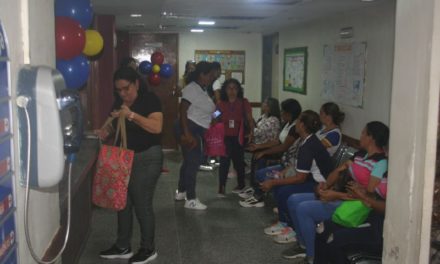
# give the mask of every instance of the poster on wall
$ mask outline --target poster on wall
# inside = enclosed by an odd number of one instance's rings
[[[353,43],[343,43],[331,45],[324,45],[323,52],[322,83],[322,90],[321,95],[323,99],[356,107],[362,108],[363,104],[363,96],[365,85],[366,50],[367,44],[366,42],[355,42]]]
[[[307,47],[302,47],[298,48],[285,49],[284,54],[284,60],[283,83],[283,90],[304,94],[306,94],[307,82]]]
[[[221,64],[222,72],[226,79],[234,78],[238,80],[243,85],[245,81],[245,51],[235,50],[195,50],[194,60],[197,62],[204,61],[212,62],[216,61]]]

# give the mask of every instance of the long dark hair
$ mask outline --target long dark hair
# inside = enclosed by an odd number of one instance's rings
[[[197,81],[201,74],[205,74],[203,75],[209,74],[212,69],[212,64],[208,62],[204,61],[200,61],[200,62],[196,64],[196,67],[194,71],[189,73],[185,80],[188,84],[194,81]]]
[[[143,96],[147,91],[147,87],[145,83],[137,72],[133,68],[129,67],[122,67],[115,71],[115,72],[113,76],[113,84],[118,80],[125,80],[131,83],[136,83],[137,80],[139,84],[138,96]],[[115,89],[114,90],[115,101],[114,106],[120,106],[122,103],[122,99]]]
[[[339,110],[341,109],[339,107],[336,103],[330,102],[326,102],[328,103],[323,104],[321,108],[321,109],[325,114],[330,116],[331,117],[334,124],[338,126],[343,122],[345,118],[345,114]]]
[[[377,121],[373,121],[366,124],[366,133],[373,138],[377,147],[384,149],[387,147],[389,139],[389,129],[386,125],[381,122]]]
[[[223,83],[223,84],[220,91],[220,97],[222,101],[228,101],[228,97],[226,91],[227,86],[230,84],[235,84],[238,90],[237,97],[237,98],[242,99],[244,98],[244,92],[243,88],[240,83],[237,79],[232,78],[227,80]]]
[[[270,97],[268,97],[265,101],[265,102],[268,106],[269,110],[268,117],[273,116],[278,117],[276,118],[280,119],[280,109],[279,102],[276,98]]]
[[[292,121],[296,120],[299,116],[300,115],[302,110],[301,106],[297,100],[293,99],[286,99],[281,103],[281,107],[282,111],[290,114],[292,118]]]
[[[306,131],[310,134],[314,134],[315,133],[321,128],[321,124],[319,116],[319,114],[311,110],[306,110],[300,114],[299,121],[303,123]]]

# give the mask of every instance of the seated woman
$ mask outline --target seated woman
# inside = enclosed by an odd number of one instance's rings
[[[257,119],[256,125],[254,129],[254,137],[253,144],[263,144],[277,140],[280,130],[280,112],[279,103],[277,99],[270,97],[262,102],[262,114],[258,120]]]
[[[344,113],[340,111],[338,105],[332,102],[327,102],[321,106],[320,113],[320,120],[323,125],[322,129],[319,130],[316,134],[323,144],[327,149],[330,155],[332,157],[339,147],[341,143],[342,136],[340,126],[343,121],[345,117]]]
[[[290,166],[296,149],[294,143],[299,137],[295,131],[295,122],[301,112],[301,107],[297,100],[293,99],[287,99],[281,103],[281,119],[286,123],[279,134],[278,139],[261,144],[250,144],[249,150],[254,152],[254,159],[257,161],[268,155],[283,153],[281,165],[272,166],[260,171],[259,173],[264,175],[268,172],[277,171],[281,171],[286,167]],[[263,192],[261,192],[255,180],[251,181],[252,189],[247,189],[239,193],[239,196],[245,200],[240,202],[240,205],[244,207],[260,207],[264,206],[264,201],[262,200]]]
[[[365,222],[367,224],[354,228],[348,228],[339,225],[330,220],[326,220],[324,231],[316,236],[315,247],[315,255],[314,264],[349,264],[346,255],[348,251],[361,251],[365,253],[381,256],[383,245],[383,226],[385,214],[385,209],[387,186],[387,178],[385,177],[376,189],[376,194],[369,194],[365,188],[358,184],[351,183],[347,187],[352,198],[362,201],[368,207],[373,209]]]
[[[313,263],[313,259],[315,254],[315,227],[317,223],[330,219],[335,210],[340,204],[342,200],[353,200],[352,196],[347,193],[337,191],[332,188],[340,177],[340,173],[347,170],[352,179],[366,189],[368,193],[373,193],[375,189],[381,182],[387,170],[387,162],[384,149],[388,143],[389,131],[388,127],[381,122],[375,121],[367,124],[361,133],[360,142],[360,147],[366,151],[365,155],[359,154],[336,169],[330,174],[326,182],[319,185],[315,194],[311,193],[295,194],[289,197],[287,203],[290,219],[292,219],[296,233],[297,242],[293,248],[287,250],[282,254],[286,258],[295,258],[296,263]]]
[[[341,112],[337,104],[331,102],[327,102],[321,106],[319,117],[323,127],[315,134],[327,150],[332,157],[341,144],[342,136],[341,131],[339,126],[343,121],[345,117],[345,114]],[[291,227],[286,225],[291,224],[288,216],[287,209],[287,202],[288,196],[284,195],[290,195],[288,191],[279,190],[281,191],[277,193],[284,194],[281,196],[277,196],[277,203],[282,209],[278,211],[280,221],[265,229],[265,233],[269,235],[276,235],[273,241],[280,243],[287,243],[295,241],[295,233]],[[294,168],[286,168],[284,172],[282,172],[283,175],[290,174],[290,175],[295,174],[295,171],[288,171]]]
[[[276,141],[278,138],[280,131],[280,109],[278,100],[269,96],[262,104],[262,109],[261,107],[262,114],[257,121],[254,129],[254,133],[253,144],[256,145],[267,144],[265,143]],[[251,167],[250,180],[251,186],[257,186],[255,180],[255,171],[262,168],[266,167],[266,159],[264,158],[257,160],[253,157],[251,161]],[[239,193],[239,196],[243,198],[247,198],[253,193],[253,189],[254,188],[250,187],[243,191]]]
[[[287,225],[292,225],[288,216],[287,205],[287,200],[289,196],[295,193],[303,193],[312,192],[318,183],[325,182],[325,180],[333,168],[330,156],[323,144],[321,144],[318,138],[315,134],[321,126],[319,119],[319,115],[313,111],[307,110],[300,115],[295,126],[300,138],[297,142],[298,149],[294,163],[295,167],[285,168],[279,175],[279,179],[265,179],[261,184],[261,190],[268,191],[274,187],[273,192],[278,208],[278,213],[279,221],[275,224],[263,230],[267,235],[276,235],[274,241],[280,243],[289,243],[295,241],[295,232]],[[295,176],[285,177],[289,173]]]

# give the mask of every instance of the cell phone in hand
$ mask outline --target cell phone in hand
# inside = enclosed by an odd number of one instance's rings
[[[217,110],[216,111],[212,113],[212,118],[215,118],[213,119],[220,117],[222,113],[221,111]]]

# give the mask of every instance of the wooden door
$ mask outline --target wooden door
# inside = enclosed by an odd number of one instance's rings
[[[150,57],[153,52],[158,51],[163,53],[165,59],[164,62],[172,65],[174,73],[169,79],[161,78],[161,83],[155,87],[147,82],[149,89],[155,93],[161,100],[164,117],[164,123],[162,141],[163,149],[176,149],[177,146],[173,131],[173,125],[174,121],[177,117],[178,107],[178,99],[174,92],[178,79],[178,71],[177,67],[178,63],[178,34],[158,34],[136,33],[131,33],[129,37],[129,42],[130,54],[140,62],[146,60],[150,61]]]

